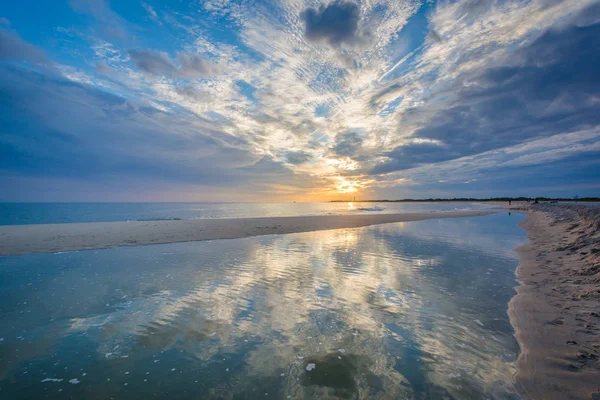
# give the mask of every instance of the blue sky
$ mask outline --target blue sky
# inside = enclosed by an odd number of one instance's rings
[[[0,188],[0,201],[272,201],[449,196],[600,196],[600,14],[599,0],[351,1],[235,1],[225,0],[193,1],[23,0],[16,2],[0,1]]]

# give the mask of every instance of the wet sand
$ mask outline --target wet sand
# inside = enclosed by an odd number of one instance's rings
[[[546,204],[526,207],[529,217],[520,224],[528,233],[528,243],[516,249],[520,259],[517,276],[521,284],[509,305],[509,314],[522,350],[517,363],[516,384],[525,399],[577,399],[596,400],[600,398],[600,210],[581,207]],[[523,208],[523,205],[514,205],[513,209]]]
[[[492,212],[465,212],[414,213],[394,214],[315,216],[254,218],[181,220],[173,221],[163,221],[88,223],[0,226],[0,256],[20,255],[32,253],[44,253],[96,249],[117,247],[221,239],[229,239],[271,234],[280,234],[346,228],[354,228],[387,223],[417,221],[429,219],[467,217],[487,215]]]

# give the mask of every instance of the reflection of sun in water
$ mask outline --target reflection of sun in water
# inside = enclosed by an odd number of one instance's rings
[[[355,208],[353,202],[349,202],[348,205],[348,207],[350,210],[354,210]]]

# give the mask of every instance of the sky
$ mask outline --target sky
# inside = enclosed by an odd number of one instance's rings
[[[448,197],[537,196],[600,196],[600,0],[478,0],[456,1],[402,0],[267,1],[99,0],[0,0],[0,201],[309,201]]]

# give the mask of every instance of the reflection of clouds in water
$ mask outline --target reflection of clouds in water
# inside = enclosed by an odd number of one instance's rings
[[[522,235],[515,235],[514,226],[523,218],[524,214],[516,214],[508,218],[505,214],[486,217],[499,220],[504,218],[503,224],[479,224],[475,218],[441,219],[430,220],[417,224],[407,224],[403,227],[402,234],[414,237],[424,242],[429,242],[437,247],[441,241],[445,247],[452,246],[463,251],[468,251],[507,258],[517,258],[512,249],[522,244]],[[378,225],[378,231],[384,233],[388,232],[392,233],[396,232],[395,224]],[[499,246],[498,240],[503,241]]]
[[[98,359],[106,361],[126,356],[133,358],[144,349],[152,352],[182,350],[209,366],[225,353],[244,360],[234,382],[218,388],[217,392],[245,390],[246,386],[269,377],[285,387],[285,392],[300,396],[331,394],[336,382],[327,386],[302,383],[307,360],[317,360],[315,374],[339,362],[356,383],[350,389],[364,397],[380,398],[381,393],[433,393],[469,396],[477,392],[508,393],[514,366],[514,350],[507,327],[493,322],[492,315],[504,318],[506,302],[501,309],[484,298],[467,299],[463,296],[479,296],[487,290],[488,281],[470,280],[468,284],[433,272],[457,269],[457,280],[465,273],[454,263],[463,253],[460,242],[467,241],[471,252],[479,251],[479,261],[507,265],[507,261],[488,254],[506,254],[506,244],[499,245],[490,235],[473,228],[470,219],[450,224],[424,223],[394,224],[358,229],[337,230],[235,240],[110,250],[114,265],[120,254],[131,254],[127,268],[107,267],[111,277],[95,277],[102,290],[88,307],[95,310],[106,301],[104,297],[113,292],[127,292],[107,312],[71,318],[70,331],[84,333],[97,343]],[[475,301],[494,309],[487,316],[469,305]],[[73,281],[83,273],[74,267],[65,279]],[[175,254],[157,257],[166,247]],[[379,387],[381,392],[366,392],[367,387]],[[430,239],[432,232],[436,242],[432,249]],[[483,321],[484,327],[472,321],[477,318]],[[511,272],[505,281],[514,283]],[[475,265],[480,275],[486,270]],[[160,261],[157,266],[149,262],[156,259]]]

